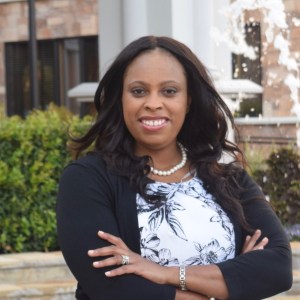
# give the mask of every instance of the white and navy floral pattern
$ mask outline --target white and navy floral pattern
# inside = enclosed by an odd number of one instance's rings
[[[176,183],[168,183],[156,182],[148,185],[148,194],[162,194],[166,197],[163,201],[156,203],[148,203],[137,193],[137,201],[138,219],[141,239],[140,243],[142,256],[159,264],[165,266],[177,266],[181,264],[188,265],[203,265],[217,263],[234,257],[235,249],[235,239],[233,226],[224,210],[215,202],[213,197],[204,190],[202,181],[195,177],[187,181]]]

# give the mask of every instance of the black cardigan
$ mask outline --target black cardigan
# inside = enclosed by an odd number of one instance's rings
[[[127,180],[108,171],[104,162],[98,154],[90,154],[70,164],[64,171],[60,180],[57,207],[57,223],[59,243],[67,264],[79,283],[76,294],[78,299],[83,300],[171,300],[175,299],[175,286],[160,285],[135,275],[125,275],[113,278],[107,278],[103,273],[110,268],[96,269],[92,266],[93,259],[86,254],[88,250],[102,247],[108,244],[97,236],[97,232],[101,230],[121,237],[130,249],[136,253],[140,253],[140,241],[136,205],[136,193],[130,188]],[[218,264],[224,277],[229,291],[230,299],[251,300],[266,298],[290,288],[292,283],[291,253],[289,243],[278,219],[266,200],[253,200],[262,196],[262,192],[255,182],[244,171],[243,176],[239,178],[241,186],[245,188],[240,198],[243,206],[246,219],[253,228],[262,230],[262,235],[269,238],[269,243],[263,251],[254,251],[241,255],[240,253],[246,233],[231,219],[235,227],[236,245],[236,257]]]

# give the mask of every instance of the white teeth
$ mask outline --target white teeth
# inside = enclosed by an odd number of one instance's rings
[[[162,119],[158,120],[141,120],[143,121],[141,122],[147,126],[160,126],[165,123],[165,119]]]

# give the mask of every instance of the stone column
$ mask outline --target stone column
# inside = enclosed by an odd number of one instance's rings
[[[123,47],[123,34],[122,29],[123,25],[122,6],[122,0],[98,0],[99,18],[99,56],[100,68],[99,73],[101,78],[108,67]]]
[[[193,13],[194,7],[194,0],[172,0],[172,37],[184,43],[193,50],[194,50],[195,37],[194,32],[195,28],[194,23],[194,17]],[[196,1],[202,2],[204,1],[198,0]]]
[[[124,46],[128,44],[137,38],[148,34],[147,11],[147,0],[122,0],[123,31],[123,42]]]
[[[214,24],[214,0],[208,1],[194,1],[194,10],[193,15],[195,22],[195,52],[198,56],[201,61],[208,67],[215,67],[214,54],[214,50],[215,46],[210,36],[210,32]]]
[[[226,17],[220,14],[220,9],[230,4],[230,0],[221,0],[199,1],[195,0],[194,5],[195,35],[194,39],[195,43],[195,51],[200,59],[207,67],[220,73],[221,76],[227,78],[231,78],[231,51],[223,45],[218,46],[211,36],[211,30],[215,27],[221,30],[226,28]]]
[[[99,47],[100,69],[100,77],[104,74],[110,64],[121,50],[129,43],[135,39],[145,35],[153,34],[156,35],[163,35],[172,36],[171,19],[172,19],[171,10],[171,0],[150,0],[98,0],[100,25],[99,32]]]
[[[214,50],[215,60],[214,58],[216,68],[221,71],[221,75],[223,79],[231,79],[232,77],[232,54],[228,47],[223,44],[219,45],[217,45],[213,40],[214,46]],[[231,0],[215,0],[213,1],[214,5],[214,23],[216,27],[220,30],[224,30],[226,28],[227,24],[227,20],[225,16],[221,14],[220,13],[220,9],[230,5]]]

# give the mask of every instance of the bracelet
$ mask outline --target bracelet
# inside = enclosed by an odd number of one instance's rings
[[[186,285],[186,270],[184,265],[181,265],[179,268],[179,282],[180,288],[182,291],[186,291],[187,290]]]

